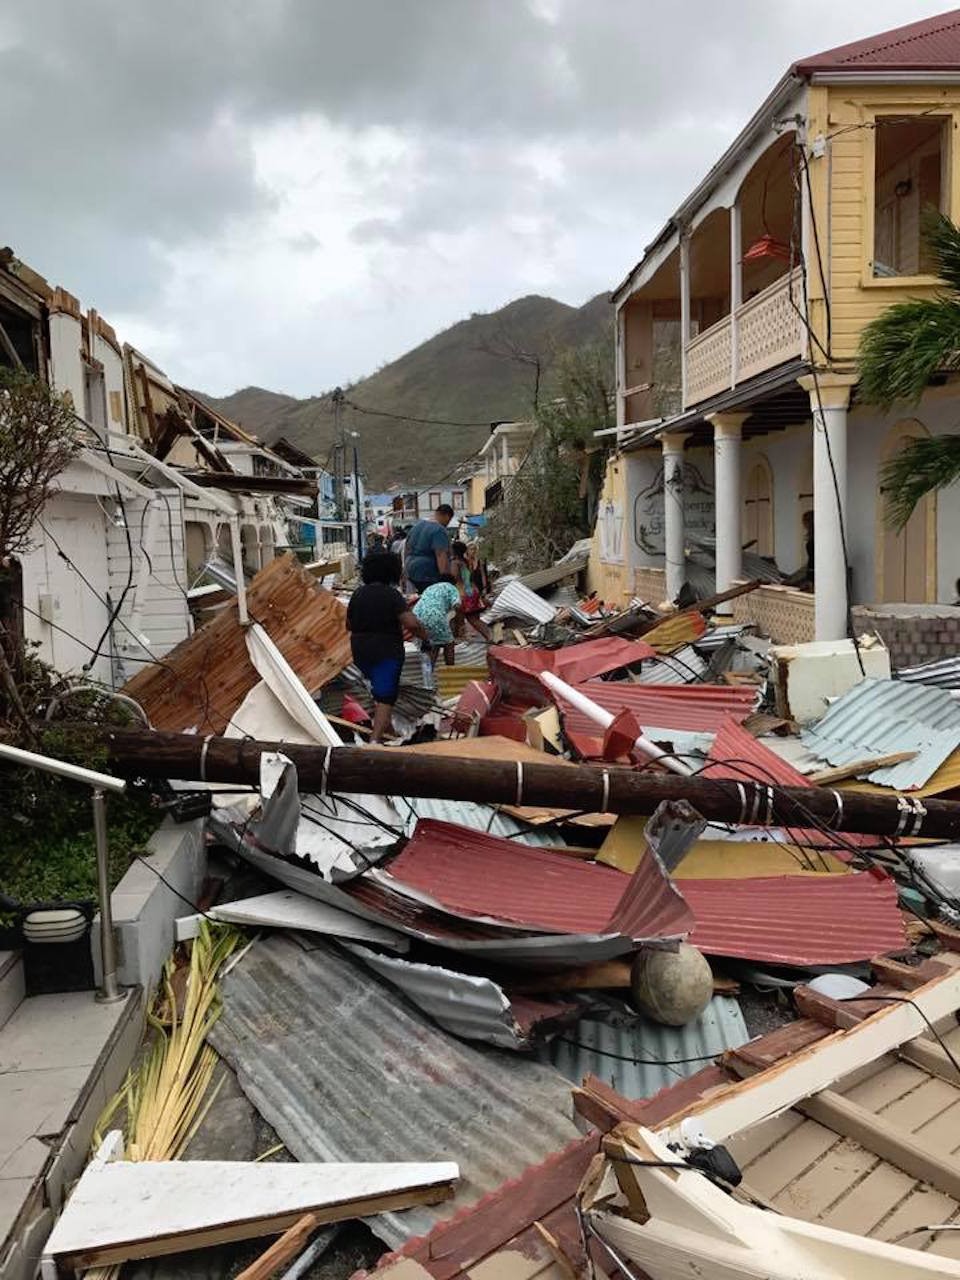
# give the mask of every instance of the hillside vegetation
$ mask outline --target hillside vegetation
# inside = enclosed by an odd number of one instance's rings
[[[612,309],[603,293],[578,309],[546,297],[530,296],[514,301],[496,312],[472,315],[346,389],[347,398],[360,406],[399,415],[400,419],[344,408],[345,425],[360,434],[361,463],[370,490],[382,490],[394,483],[423,486],[440,479],[482,444],[492,422],[526,418],[532,413],[538,359],[541,373],[541,398],[549,397],[557,388],[557,356],[565,350],[598,343],[609,345],[611,368],[613,360]],[[303,400],[252,386],[222,398],[203,397],[222,413],[269,443],[283,435],[322,463],[328,458],[334,434],[333,408],[329,393]],[[405,414],[412,418],[438,418],[469,425],[430,426],[403,419]]]

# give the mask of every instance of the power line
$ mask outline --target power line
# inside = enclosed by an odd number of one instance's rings
[[[475,421],[466,421],[421,417],[403,414],[385,410],[361,406],[344,395],[342,402],[361,414],[426,425],[437,425],[476,428],[489,428],[496,425],[499,420]]]

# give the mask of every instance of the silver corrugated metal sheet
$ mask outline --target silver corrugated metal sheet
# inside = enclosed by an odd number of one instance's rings
[[[521,843],[537,846],[547,846],[567,843],[555,828],[548,826],[533,827],[520,822],[488,805],[461,800],[453,800],[422,797],[397,797],[394,801],[400,813],[406,835],[411,837],[420,817],[457,824],[494,835],[518,839]]]
[[[658,1024],[623,1007],[622,1012],[612,1008],[603,1019],[593,1017],[581,1020],[569,1033],[565,1032],[538,1051],[539,1060],[550,1063],[577,1085],[588,1073],[598,1076],[627,1098],[644,1099],[682,1078],[695,1074],[724,1050],[739,1047],[750,1039],[738,1000],[716,995],[701,1017],[679,1029]]]
[[[713,627],[695,641],[698,649],[705,650],[712,650],[720,647],[728,641],[734,639],[738,639],[748,628],[749,624],[726,624]]]
[[[371,1225],[392,1248],[424,1232],[578,1136],[568,1080],[548,1065],[495,1048],[476,1049],[444,1033],[379,978],[327,943],[306,951],[286,936],[275,936],[258,942],[222,982],[223,1014],[210,1035],[214,1046],[236,1071],[242,1090],[298,1160],[367,1161],[449,1159],[458,1161],[462,1175],[453,1201],[377,1217]]]
[[[694,682],[703,676],[707,669],[707,664],[691,645],[685,645],[674,653],[643,661],[640,670],[640,683],[662,685],[680,685]]]
[[[539,591],[566,578],[573,576],[585,569],[589,560],[589,550],[585,550],[547,568],[524,575],[518,581],[533,591]]]
[[[397,988],[444,1029],[463,1039],[483,1041],[505,1049],[518,1050],[529,1047],[539,1025],[554,1024],[566,1014],[570,1022],[576,1019],[577,1005],[531,1001],[523,996],[516,999],[517,1007],[501,986],[487,977],[469,974],[435,964],[427,964],[382,954],[366,946],[343,942],[344,948]]]
[[[916,751],[915,759],[863,774],[873,782],[902,790],[914,789],[924,785],[943,762],[960,744],[960,708],[945,690],[924,685],[867,678],[836,700],[819,721],[801,734],[803,743],[832,766],[842,766],[870,756],[880,756],[900,751]]]
[[[482,616],[485,622],[490,623],[499,619],[515,617],[524,619],[528,618],[536,622],[548,622],[554,620],[556,609],[517,580],[506,585]]]
[[[916,666],[902,668],[894,673],[895,679],[953,689],[960,689],[960,655]]]

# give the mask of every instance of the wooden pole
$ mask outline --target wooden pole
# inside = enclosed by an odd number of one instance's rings
[[[450,758],[438,755],[344,746],[333,748],[128,729],[102,729],[111,769],[128,778],[165,778],[258,785],[261,754],[280,751],[296,765],[301,791],[426,797],[628,814],[650,814],[664,801],[687,800],[708,820],[738,824],[810,828],[821,824],[838,831],[890,836],[913,835],[960,840],[960,804],[930,799],[921,802],[894,797],[822,788],[776,787],[758,783],[707,779],[625,768],[582,765],[560,768],[553,764]]]

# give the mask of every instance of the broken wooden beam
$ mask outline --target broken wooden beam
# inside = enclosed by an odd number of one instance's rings
[[[652,814],[663,801],[688,800],[707,821],[807,828],[819,825],[836,831],[895,836],[907,833],[953,840],[960,839],[960,804],[928,798],[911,809],[906,818],[902,798],[815,788],[769,786],[765,784],[681,776],[588,765],[572,765],[559,769],[556,765],[511,761],[447,759],[436,755],[343,746],[334,748],[131,729],[104,728],[100,732],[112,770],[122,776],[258,784],[262,754],[281,753],[295,764],[302,791],[373,794],[475,801],[494,804],[537,805],[621,814]]]

